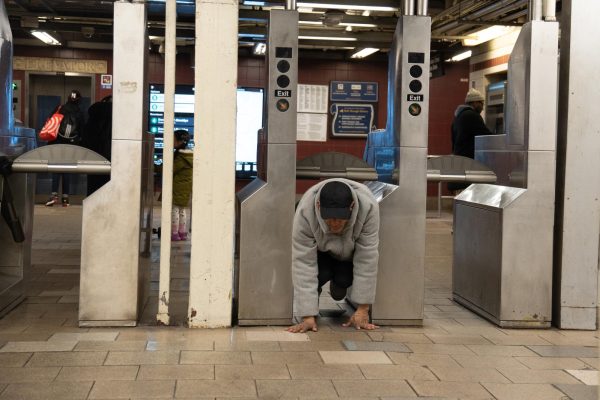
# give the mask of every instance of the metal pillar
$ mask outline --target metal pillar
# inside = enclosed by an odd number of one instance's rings
[[[79,326],[131,326],[136,325],[141,305],[145,276],[149,271],[149,259],[139,255],[148,249],[151,231],[151,192],[153,188],[151,184],[152,141],[146,126],[147,97],[146,70],[147,39],[146,24],[146,5],[142,3],[114,2],[114,29],[115,35],[113,63],[114,78],[112,156],[111,180],[83,202],[83,212],[80,298],[79,307]]]
[[[260,176],[238,193],[239,207],[239,263],[236,276],[238,319],[240,325],[286,325],[292,322],[292,302],[293,292],[291,276],[292,229],[294,212],[296,179],[296,135],[298,36],[298,13],[294,11],[271,10],[269,17],[268,40],[268,68],[266,144],[267,160],[266,176]]]

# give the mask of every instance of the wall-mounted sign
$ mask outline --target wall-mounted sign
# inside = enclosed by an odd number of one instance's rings
[[[374,112],[374,107],[370,104],[355,104],[333,103],[331,107],[332,121],[332,136],[362,137],[367,136],[373,124]]]
[[[102,74],[101,77],[101,88],[104,89],[111,89],[112,87],[113,79],[112,75]]]
[[[50,72],[66,72],[85,73],[106,74],[108,70],[106,60],[94,60],[72,59],[47,58],[41,57],[29,57],[15,56],[13,59],[13,70],[35,71]]]
[[[331,81],[330,86],[330,100],[333,102],[378,102],[378,82],[359,82],[337,81]]]

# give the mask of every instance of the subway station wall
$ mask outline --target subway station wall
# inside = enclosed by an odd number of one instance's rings
[[[428,154],[437,155],[451,154],[450,127],[456,107],[462,103],[469,84],[469,60],[445,65],[445,73],[442,77],[433,78],[430,83],[429,146]],[[362,81],[377,82],[379,86],[379,100],[376,106],[375,124],[377,128],[384,128],[386,124],[387,96],[387,62],[351,61],[338,61],[303,59],[299,60],[299,84],[328,85],[332,80],[345,81]],[[344,152],[362,158],[365,144],[364,138],[335,138],[331,136],[330,122],[328,124],[327,141],[320,142],[299,141],[297,145],[297,156],[299,160],[319,152],[332,151]],[[112,74],[112,51],[71,49],[44,47],[15,46],[13,55],[28,57],[44,57],[70,59],[86,59],[106,60],[108,65],[108,74]],[[265,60],[261,58],[239,58],[238,63],[238,85],[248,87],[266,87],[266,73]],[[176,80],[177,84],[194,84],[194,72],[190,53],[181,53],[177,55]],[[164,55],[153,53],[149,55],[148,76],[148,83],[164,83]],[[99,75],[96,76],[96,101],[111,93],[111,90],[101,88]],[[315,182],[299,181],[297,189],[301,194]],[[20,79],[24,82],[26,72],[14,70],[14,79]],[[435,186],[431,185],[428,195],[435,195]],[[243,186],[243,181],[237,186]]]

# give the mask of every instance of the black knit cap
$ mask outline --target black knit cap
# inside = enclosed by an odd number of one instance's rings
[[[352,211],[350,207],[353,201],[353,198],[351,190],[347,184],[339,181],[332,181],[327,183],[321,188],[320,195],[320,211],[322,219],[350,219]]]

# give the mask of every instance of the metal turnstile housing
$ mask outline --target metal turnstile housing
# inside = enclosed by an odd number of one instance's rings
[[[510,57],[508,75],[506,135],[476,137],[476,159],[491,167],[497,176],[499,185],[473,184],[455,198],[454,225],[453,295],[456,301],[502,327],[549,327],[551,320],[553,236],[555,180],[558,31],[558,23],[532,21],[524,25]]]

